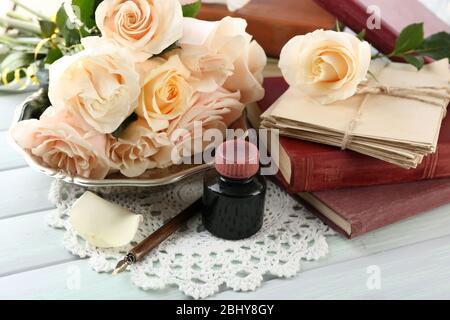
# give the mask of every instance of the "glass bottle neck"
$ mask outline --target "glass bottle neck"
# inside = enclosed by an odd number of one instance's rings
[[[224,183],[231,184],[240,184],[238,185],[247,184],[249,183],[253,180],[254,176],[250,177],[251,178],[241,179],[233,179],[222,176],[220,176],[219,180]]]

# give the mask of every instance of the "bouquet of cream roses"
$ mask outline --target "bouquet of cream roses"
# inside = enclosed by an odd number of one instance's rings
[[[246,20],[228,17],[216,22],[201,21],[192,17],[198,9],[199,1],[162,0],[104,0],[97,3],[95,9],[95,29],[99,31],[98,35],[81,36],[80,41],[83,49],[73,54],[63,56],[49,66],[49,79],[48,96],[51,104],[39,118],[21,121],[11,129],[12,136],[18,145],[38,159],[45,166],[63,171],[68,175],[103,180],[109,173],[119,172],[128,177],[138,177],[148,169],[168,167],[176,163],[177,155],[181,155],[192,143],[192,132],[198,128],[213,128],[225,131],[229,125],[240,117],[246,105],[263,98],[262,73],[267,60],[264,51],[246,31]]]

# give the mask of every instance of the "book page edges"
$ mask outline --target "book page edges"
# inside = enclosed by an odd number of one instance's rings
[[[285,148],[280,144],[279,147],[279,163],[276,164],[280,171],[284,179],[290,183],[292,178],[292,165],[291,160]],[[247,116],[250,123],[253,128],[257,130],[260,128],[261,120],[261,110],[256,102],[247,106]],[[271,142],[269,138],[267,147],[266,145],[267,150],[271,150]]]
[[[317,198],[311,193],[298,193],[299,197],[317,210],[317,211],[328,219],[347,234],[350,238],[352,235],[352,227],[350,223],[339,215],[338,213],[333,210]]]

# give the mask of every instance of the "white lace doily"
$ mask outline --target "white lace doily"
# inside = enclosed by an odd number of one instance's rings
[[[302,260],[316,260],[328,254],[328,248],[325,236],[335,234],[329,228],[305,209],[273,183],[268,182],[264,223],[262,230],[250,239],[238,241],[226,241],[216,238],[203,229],[200,215],[192,219],[179,231],[164,242],[141,262],[131,267],[131,278],[134,284],[144,289],[161,289],[174,284],[187,295],[197,299],[207,297],[219,291],[224,285],[236,291],[251,291],[260,286],[264,275],[270,275],[278,277],[292,277],[299,272]],[[155,188],[106,188],[90,189],[102,197],[129,209],[135,213],[144,215],[144,219],[134,240],[128,247],[117,249],[99,249],[91,246],[77,235],[68,221],[69,208],[77,198],[83,194],[86,189],[59,181],[54,182],[50,191],[50,199],[58,208],[48,216],[48,222],[52,227],[65,229],[64,246],[73,254],[83,258],[89,258],[90,265],[96,272],[110,272],[129,249],[161,226],[166,221],[200,197],[202,190],[202,180],[200,176],[174,185]]]

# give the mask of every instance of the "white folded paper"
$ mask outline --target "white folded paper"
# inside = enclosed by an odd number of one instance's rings
[[[399,63],[374,62],[370,68],[376,79],[370,79],[359,88],[363,92],[371,92],[375,94],[358,94],[349,99],[326,105],[321,104],[293,88],[289,89],[271,108],[262,115],[262,126],[266,128],[278,128],[281,134],[309,141],[327,144],[356,151],[407,168],[416,168],[422,161],[424,156],[435,152],[441,126],[449,100],[449,81],[450,77],[447,59],[426,65],[421,71],[417,71],[413,66]]]

